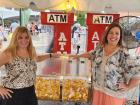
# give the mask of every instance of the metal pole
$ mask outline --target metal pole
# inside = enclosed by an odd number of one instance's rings
[[[19,17],[20,22],[20,26],[22,26],[22,16],[21,11],[22,13],[22,9],[21,7],[19,11],[19,15],[20,19]]]
[[[139,97],[138,101],[138,105],[140,105],[140,83],[139,85],[139,95],[138,99]]]

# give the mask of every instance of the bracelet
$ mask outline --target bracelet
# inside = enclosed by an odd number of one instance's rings
[[[52,55],[51,52],[49,56],[50,56],[51,59]]]

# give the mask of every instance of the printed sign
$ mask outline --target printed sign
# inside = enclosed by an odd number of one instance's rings
[[[50,23],[67,23],[68,21],[68,14],[47,14],[47,22]]]
[[[115,19],[119,18],[119,14],[102,14],[92,13],[88,13],[87,16],[87,22],[88,30],[87,45],[87,51],[94,50],[99,43],[102,39],[103,34],[106,27],[107,26],[112,23]]]
[[[93,24],[111,24],[113,21],[113,15],[93,15]]]
[[[58,12],[60,13],[56,12],[58,13],[51,12],[47,13],[49,12],[41,12],[41,23],[44,24],[49,25],[53,25],[54,27],[54,37],[53,48],[53,52],[69,53],[71,52],[71,27],[74,22],[74,14],[72,13],[64,13]]]

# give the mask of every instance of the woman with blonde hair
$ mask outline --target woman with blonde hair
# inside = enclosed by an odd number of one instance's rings
[[[36,61],[41,61],[51,57],[59,57],[59,55],[57,54],[46,54],[38,56],[36,53],[35,49],[33,46],[31,36],[27,28],[22,26],[17,28],[16,29],[13,34],[12,37],[11,41],[9,45],[0,55],[0,66],[5,65],[6,71],[6,77],[3,78],[3,86],[0,86],[0,98],[2,102],[1,105],[38,105],[37,99],[35,93],[34,83],[35,83],[36,72],[37,68]]]

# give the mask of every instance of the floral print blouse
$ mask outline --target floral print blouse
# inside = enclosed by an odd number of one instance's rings
[[[124,83],[128,84],[131,78],[135,77],[136,74],[137,76],[140,71],[140,66],[135,60],[131,59],[125,48],[120,48],[116,49],[116,51],[110,55],[109,56],[105,56],[103,47],[102,46],[98,46],[95,50],[90,52],[91,56],[94,56],[93,63],[93,83],[94,89],[100,90],[101,91],[109,95],[120,98],[125,98],[126,94],[126,91],[121,91],[123,90],[119,89],[119,83]]]

